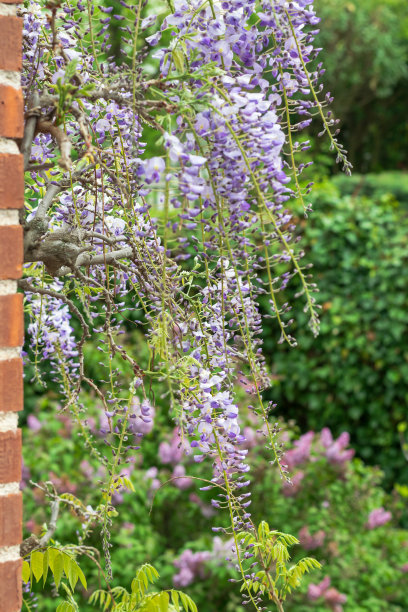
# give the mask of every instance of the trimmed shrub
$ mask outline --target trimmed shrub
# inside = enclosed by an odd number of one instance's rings
[[[394,481],[408,483],[408,466],[400,448],[397,425],[406,418],[408,367],[408,218],[406,206],[401,205],[392,194],[382,191],[383,179],[380,175],[377,186],[372,176],[370,181],[373,197],[342,195],[334,183],[323,183],[313,192],[314,208],[320,212],[305,225],[302,243],[307,252],[305,260],[313,263],[313,274],[320,291],[319,301],[322,306],[321,329],[319,337],[315,340],[307,327],[306,318],[299,306],[294,309],[294,330],[299,346],[294,351],[283,345],[276,349],[276,331],[273,325],[265,336],[265,343],[273,363],[275,382],[270,394],[286,419],[295,419],[302,428],[319,428],[322,423],[332,428],[336,436],[346,429],[350,431],[357,454],[371,464],[379,464],[385,472],[388,484]]]

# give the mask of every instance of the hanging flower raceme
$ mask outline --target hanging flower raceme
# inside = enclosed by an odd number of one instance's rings
[[[313,289],[301,261],[291,209],[294,197],[304,202],[312,184],[302,185],[300,175],[309,162],[296,161],[310,143],[297,133],[307,128],[313,114],[318,114],[340,161],[349,169],[344,151],[330,130],[336,124],[325,109],[331,95],[320,100],[322,66],[308,70],[318,52],[313,43],[318,21],[311,1],[263,0],[176,0],[163,15],[145,14],[145,6],[120,3],[124,10],[77,0],[54,7],[34,1],[24,10],[24,68],[23,77],[27,122],[23,145],[28,182],[25,251],[29,281],[23,281],[32,322],[28,330],[34,355],[50,358],[65,378],[64,393],[77,418],[85,410],[80,399],[85,382],[103,406],[105,443],[112,450],[108,468],[110,483],[104,498],[104,551],[109,563],[109,503],[122,485],[119,464],[135,448],[128,438],[148,435],[154,426],[154,410],[148,399],[148,389],[157,382],[168,384],[169,407],[179,430],[182,444],[160,449],[186,486],[191,484],[178,461],[181,450],[199,462],[209,458],[213,466],[213,507],[227,510],[232,524],[225,530],[232,539],[238,568],[248,596],[259,611],[261,604],[251,590],[255,574],[251,551],[243,545],[242,533],[255,533],[249,511],[250,499],[247,454],[251,444],[245,441],[234,384],[245,379],[257,402],[252,408],[267,448],[287,484],[286,468],[281,463],[277,424],[272,425],[261,392],[270,384],[261,341],[263,316],[274,316],[281,331],[281,341],[295,342],[288,332],[290,306],[281,296],[289,282],[297,282],[315,334],[319,327]],[[107,375],[105,389],[88,376],[83,345],[94,334]],[[144,332],[150,357],[147,364],[122,336],[124,319],[131,319]],[[120,23],[122,47],[116,56],[110,45],[111,20]],[[130,389],[126,376],[113,359],[119,355],[135,377]],[[277,605],[284,596],[272,589],[270,596]],[[269,312],[262,315],[260,301],[269,304]]]

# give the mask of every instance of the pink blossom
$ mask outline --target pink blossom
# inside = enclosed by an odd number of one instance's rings
[[[130,532],[134,530],[134,524],[130,522],[126,522],[126,521],[122,524],[122,528],[125,529]]]
[[[196,577],[203,578],[205,574],[205,563],[211,559],[211,553],[207,551],[201,551],[193,553],[189,548],[182,553],[178,559],[174,560],[174,566],[181,571],[173,576],[173,582],[175,586],[179,588],[188,586]]]
[[[174,485],[181,490],[185,490],[191,486],[193,481],[191,477],[184,477],[186,473],[185,467],[182,464],[176,465],[173,471],[173,477],[176,479],[172,481]]]
[[[215,511],[213,507],[208,504],[204,503],[196,494],[192,493],[189,497],[190,501],[196,504],[200,508],[202,515],[206,518],[211,518],[215,513]]]
[[[381,507],[371,511],[368,517],[368,521],[367,522],[366,527],[371,530],[377,527],[381,526],[385,524],[391,520],[392,516],[391,512],[385,511],[383,507]]]
[[[191,569],[187,567],[182,567],[178,573],[173,576],[173,582],[176,587],[180,588],[184,588],[193,582],[195,576]]]
[[[34,519],[30,519],[25,523],[25,527],[28,532],[33,533],[36,527],[36,523],[35,523]]]
[[[342,612],[343,608],[341,604],[345,603],[347,600],[347,595],[340,593],[337,589],[333,588],[329,588],[324,594],[324,598],[326,602],[332,610],[334,612]]]
[[[80,466],[81,470],[85,477],[89,480],[91,479],[94,473],[94,469],[90,463],[86,460],[83,460],[80,464]]]
[[[52,482],[59,493],[68,493],[75,494],[77,490],[77,485],[70,482],[68,477],[64,475],[61,477],[57,476],[53,471],[49,471],[49,480]]]
[[[293,477],[291,478],[291,482],[285,481],[282,482],[282,490],[283,494],[287,497],[293,497],[298,493],[301,488],[301,483],[305,475],[303,471],[299,470],[299,471],[295,473]]]
[[[319,584],[310,584],[308,590],[308,597],[310,601],[314,601],[322,597],[324,598],[326,602],[333,612],[342,612],[343,609],[341,604],[345,603],[347,600],[347,596],[341,593],[336,589],[330,586],[330,579],[327,575]]]
[[[307,593],[309,600],[313,601],[323,596],[324,592],[329,588],[331,582],[329,577],[327,575],[320,583],[316,584],[310,584],[308,589],[308,593]]]
[[[324,542],[325,538],[325,532],[322,530],[317,531],[315,534],[311,535],[307,526],[301,528],[299,535],[299,540],[302,547],[306,550],[313,550],[322,546]]]
[[[144,476],[144,480],[151,480],[150,486],[150,490],[153,491],[157,490],[161,486],[161,482],[160,481],[157,477],[158,473],[158,471],[157,467],[153,466],[147,470]]]
[[[20,482],[20,490],[24,490],[27,486],[27,484],[31,476],[30,470],[28,466],[22,461],[22,478]]]
[[[320,434],[320,441],[322,445],[326,448],[328,448],[333,442],[333,438],[331,432],[329,428],[325,427],[326,428],[323,428]]]
[[[309,431],[309,432],[301,436],[298,440],[294,442],[294,448],[293,448],[286,452],[283,458],[283,461],[291,471],[295,466],[303,463],[308,460],[310,456],[311,446],[314,436],[314,431]]]
[[[347,461],[351,460],[355,453],[353,449],[344,450],[349,443],[350,437],[348,432],[344,432],[339,436],[337,440],[334,440],[330,431],[328,428],[323,428],[320,435],[320,441],[322,445],[326,450],[324,454],[327,459],[330,463],[343,466]]]
[[[248,426],[246,426],[243,430],[243,435],[245,439],[242,443],[241,447],[248,450],[254,447],[258,444],[258,441],[256,432],[252,427]]]
[[[236,556],[236,551],[233,537],[227,540],[224,540],[218,536],[214,536],[213,540],[212,559],[217,562],[221,565],[225,563],[225,559],[233,554],[234,559]],[[231,561],[227,564],[232,566]]]
[[[170,443],[166,442],[162,442],[159,446],[159,450],[158,452],[161,463],[165,464],[169,463],[171,464],[175,464],[179,463],[183,455],[183,449],[178,432],[178,428],[173,429],[173,435]]]
[[[30,430],[37,432],[41,430],[42,426],[41,422],[39,420],[35,415],[31,414],[27,416],[27,424]]]
[[[408,563],[405,563],[400,569],[400,571],[404,573],[408,573]]]

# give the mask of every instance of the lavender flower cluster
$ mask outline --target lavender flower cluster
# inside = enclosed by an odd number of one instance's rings
[[[53,7],[35,0],[24,10],[24,87],[27,115],[25,138],[27,180],[26,263],[30,286],[27,298],[31,320],[29,334],[33,350],[52,360],[76,387],[65,390],[68,404],[80,415],[82,382],[88,384],[104,405],[107,437],[116,437],[110,474],[112,487],[120,470],[120,453],[136,448],[126,443],[129,435],[142,436],[153,427],[154,410],[146,397],[150,381],[165,380],[169,386],[169,403],[184,443],[161,448],[162,460],[174,464],[176,479],[185,475],[178,458],[182,451],[199,461],[210,456],[215,470],[210,487],[222,492],[214,495],[213,507],[227,507],[232,518],[230,531],[238,551],[237,532],[252,528],[246,458],[250,445],[241,431],[234,384],[245,377],[254,393],[253,413],[259,416],[274,462],[281,457],[261,392],[270,382],[262,351],[260,298],[266,294],[283,340],[295,344],[287,329],[290,306],[279,295],[294,277],[305,300],[313,333],[318,331],[317,306],[296,239],[290,206],[293,198],[306,199],[312,184],[302,185],[299,178],[307,163],[296,160],[310,145],[299,133],[309,125],[313,114],[319,115],[339,160],[348,168],[343,149],[332,132],[335,122],[325,108],[331,96],[319,100],[322,67],[308,68],[319,52],[313,45],[318,20],[311,0],[175,0],[165,15],[151,15],[145,3],[134,5],[120,0],[121,12],[98,3],[75,1]],[[131,348],[119,344],[122,317],[129,312],[129,294],[136,310],[143,311],[150,366],[141,365]],[[88,377],[83,347],[91,333],[97,340],[108,374],[104,391]],[[128,400],[123,396],[122,373],[111,361],[118,354],[134,371],[136,383]],[[110,20],[121,22],[123,58],[110,55]],[[335,442],[322,439],[329,460],[345,461],[344,440]],[[285,456],[289,467],[297,464],[309,441]],[[80,320],[81,338],[72,330],[69,310]]]

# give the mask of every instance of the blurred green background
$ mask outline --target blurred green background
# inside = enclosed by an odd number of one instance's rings
[[[408,3],[403,0],[314,0],[322,22],[317,45],[323,49],[319,57],[325,66],[324,87],[334,95],[333,112],[341,121],[341,140],[347,149],[355,171],[350,179],[340,173],[324,140],[317,139],[318,125],[310,130],[314,164],[303,179],[317,181],[311,197],[314,211],[307,220],[295,209],[305,254],[304,263],[313,263],[313,275],[319,287],[318,301],[322,305],[320,337],[313,339],[300,303],[292,311],[298,347],[293,350],[277,343],[279,333],[273,319],[264,331],[264,344],[274,383],[266,395],[278,404],[275,415],[281,419],[289,444],[311,430],[316,432],[311,453],[294,471],[300,485],[282,495],[282,484],[269,465],[259,441],[255,439],[251,467],[254,492],[252,511],[255,519],[265,517],[273,527],[297,535],[305,528],[312,534],[324,532],[324,539],[311,549],[305,537],[293,552],[296,559],[310,552],[323,563],[323,571],[311,576],[300,594],[284,608],[292,612],[335,610],[323,597],[312,602],[307,594],[308,583],[317,583],[329,575],[332,586],[348,598],[338,609],[348,612],[406,612],[408,608],[408,430],[408,104]],[[160,572],[162,588],[172,587],[178,557],[186,550],[211,552],[210,560],[194,567],[194,579],[183,587],[196,601],[200,612],[237,612],[242,610],[237,586],[226,581],[234,575],[211,532],[211,525],[223,523],[210,507],[210,495],[200,493],[195,486],[181,490],[172,484],[161,488],[149,513],[155,486],[170,478],[174,465],[162,463],[158,454],[158,444],[171,438],[172,425],[166,415],[166,404],[157,388],[155,429],[146,437],[131,474],[137,493],[123,493],[116,503],[119,514],[112,531],[114,583],[128,587],[137,565],[150,560]],[[83,443],[65,417],[57,417],[57,387],[46,392],[32,382],[29,368],[26,377],[26,407],[23,419],[34,416],[25,428],[25,482],[52,479],[60,492],[69,491],[90,505],[98,502],[98,492],[93,489],[99,468],[93,458],[84,458]],[[41,492],[25,488],[25,535],[40,531],[50,512]],[[347,431],[356,457],[338,465],[327,457],[318,438],[323,427],[329,428],[335,440]],[[62,513],[55,538],[62,543],[74,542],[80,521],[74,512]],[[367,528],[368,513],[381,507],[391,512],[393,518],[375,529]],[[48,612],[57,608],[51,586],[39,599],[39,609]],[[97,347],[88,342],[87,353],[96,377],[101,375]],[[91,395],[86,402],[87,416],[98,422],[102,408]],[[139,348],[143,360],[143,344],[139,333],[130,326],[124,341]],[[208,466],[184,463],[188,475],[209,477]],[[119,21],[113,27],[113,53],[119,54],[122,46]],[[81,564],[91,584],[97,584],[97,571],[86,559]],[[85,592],[77,591],[81,612],[91,610]],[[100,537],[96,528],[89,542],[97,546]],[[115,6],[115,13],[126,10],[116,1],[104,4]],[[256,439],[249,416],[246,425]],[[242,405],[248,400],[242,390]]]

